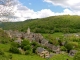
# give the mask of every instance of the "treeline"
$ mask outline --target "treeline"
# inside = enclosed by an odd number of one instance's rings
[[[80,32],[80,16],[75,16],[77,15],[72,16],[68,15],[65,15],[61,16],[54,16],[40,19],[27,20],[22,22],[13,22],[1,23],[0,26],[1,27],[4,29],[9,29],[22,31],[26,31],[28,27],[30,27],[32,31],[32,32],[41,33],[51,33],[58,32],[69,33],[73,33]]]

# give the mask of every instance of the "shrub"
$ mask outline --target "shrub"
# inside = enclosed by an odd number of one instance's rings
[[[13,46],[12,46],[9,51],[13,53],[18,53],[19,55],[20,52],[18,48]]]
[[[15,42],[13,42],[12,41],[11,46],[18,47],[19,47],[19,44]]]
[[[35,46],[33,49],[33,53],[36,53],[36,50],[38,46]]]
[[[29,45],[25,46],[22,48],[26,51],[27,50],[31,50],[31,46]]]
[[[32,50],[26,50],[25,55],[30,55],[32,52]]]
[[[32,42],[31,45],[35,46],[39,46],[40,45],[36,42]]]
[[[63,46],[61,46],[60,50],[62,51],[66,51],[67,49]]]

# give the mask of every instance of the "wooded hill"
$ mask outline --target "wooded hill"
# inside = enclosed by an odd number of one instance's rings
[[[10,22],[0,23],[0,27],[6,30],[6,29],[9,30],[9,29],[13,30],[26,31],[26,30],[29,26],[30,28],[32,31],[32,32],[41,33],[51,33],[58,32],[69,33],[73,33],[80,32],[80,16],[75,15],[73,16],[68,15],[65,15],[61,16],[54,16],[40,19],[34,19],[28,20],[21,22]]]

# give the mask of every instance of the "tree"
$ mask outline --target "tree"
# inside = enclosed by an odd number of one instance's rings
[[[65,45],[65,49],[66,48],[68,53],[71,52],[69,51],[73,49],[73,45],[70,43],[66,43]]]
[[[14,16],[13,8],[14,10],[14,5],[17,3],[15,1],[17,0],[0,0],[0,21],[3,22],[10,21],[11,18],[14,18],[13,14]]]
[[[30,45],[30,42],[27,40],[23,40],[21,43],[21,48],[23,48],[28,45]]]
[[[31,50],[31,46],[29,45],[25,46],[22,48],[26,51],[27,50]]]

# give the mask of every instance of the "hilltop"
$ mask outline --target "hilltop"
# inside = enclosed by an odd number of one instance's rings
[[[62,16],[55,16],[44,18],[38,19],[34,19],[28,20],[21,22],[10,22],[0,23],[0,27],[6,30],[11,30],[9,29],[13,30],[26,31],[26,30],[29,26],[30,28],[32,31],[32,32],[41,33],[51,33],[58,32],[69,33],[73,33],[80,32],[80,16],[75,16],[77,15],[72,16],[68,15],[64,15]]]

